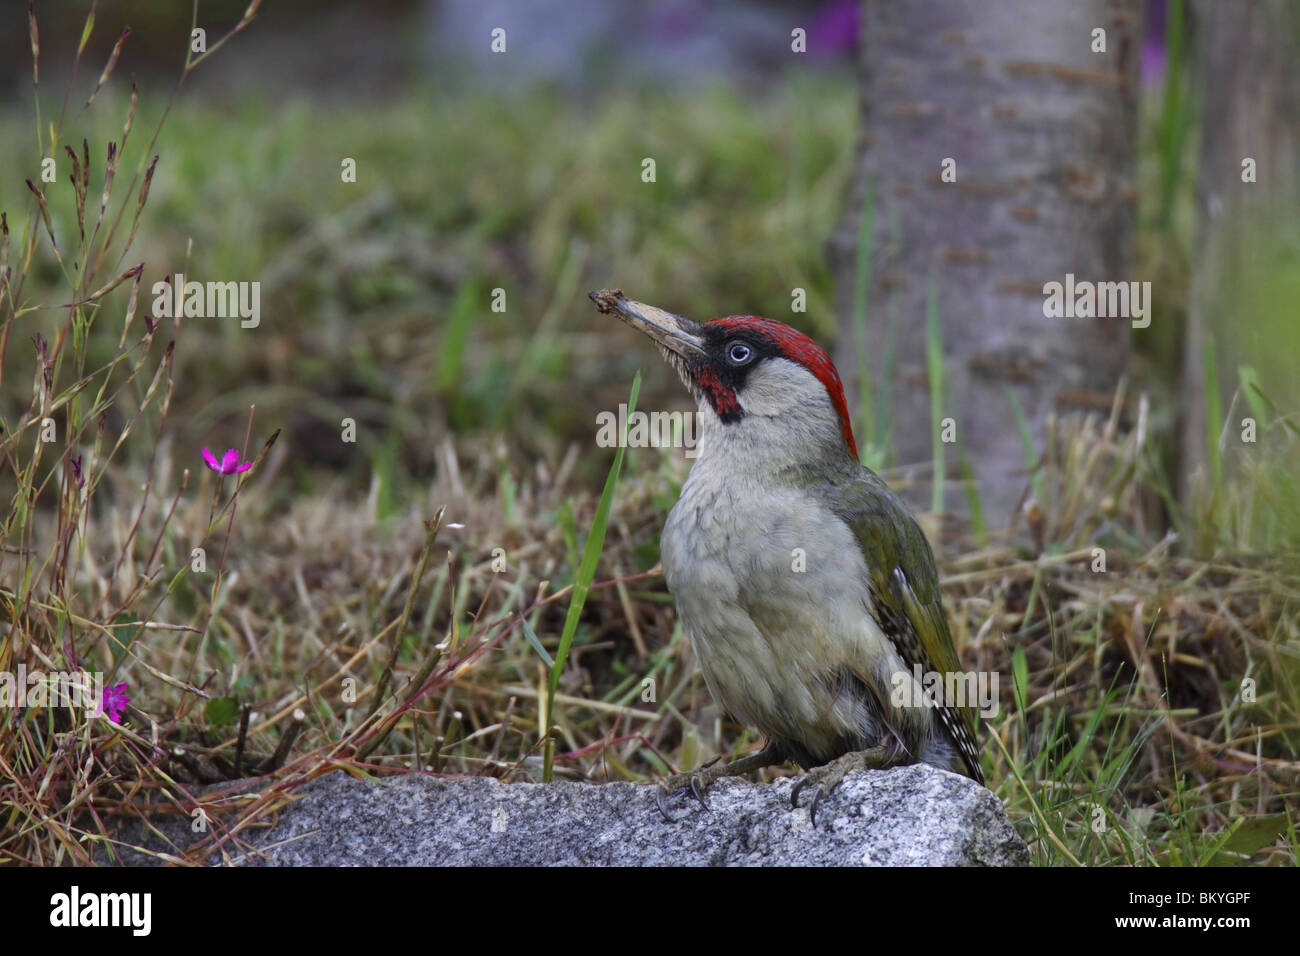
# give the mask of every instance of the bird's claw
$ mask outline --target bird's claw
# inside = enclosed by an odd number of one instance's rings
[[[686,788],[707,812],[712,810],[705,796],[705,792],[716,778],[717,773],[703,773],[721,759],[721,754],[700,766],[695,772],[675,774],[663,780],[656,789],[656,802],[661,813],[668,822],[676,822],[678,818],[673,817],[667,807],[666,797]]]
[[[816,827],[816,813],[822,799],[835,789],[850,770],[861,769],[882,769],[896,762],[899,754],[883,746],[871,749],[847,753],[824,765],[810,769],[792,788],[790,798],[792,811],[798,809],[798,799],[801,792],[810,785],[816,788],[809,806],[810,823]]]
[[[712,781],[708,781],[701,785],[701,777],[696,773],[689,774],[678,774],[664,780],[656,789],[656,799],[658,807],[661,813],[668,822],[676,822],[678,818],[672,816],[667,807],[667,796],[688,789],[690,793],[707,812],[712,810],[705,796],[705,790]]]
[[[660,812],[667,822],[676,822],[677,818],[673,817],[668,809],[666,799],[666,791],[661,785],[656,788],[656,800],[658,808]]]
[[[812,826],[816,827],[816,812],[822,798],[828,791],[822,783],[817,782],[813,793],[813,797],[809,805],[809,816]],[[814,782],[810,778],[811,772],[793,785],[791,792],[790,801],[792,810],[797,810],[799,806],[798,799],[801,791]]]

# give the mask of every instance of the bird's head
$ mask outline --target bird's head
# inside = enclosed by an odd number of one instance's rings
[[[828,354],[805,334],[777,320],[747,315],[719,318],[703,323],[625,298],[619,289],[588,293],[602,313],[616,313],[625,323],[651,337],[691,391],[703,413],[715,415],[720,424],[789,444],[814,443],[839,449],[858,457],[841,380]]]

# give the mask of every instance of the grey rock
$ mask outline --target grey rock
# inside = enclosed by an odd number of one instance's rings
[[[360,781],[337,772],[302,787],[299,800],[281,810],[274,828],[242,831],[258,851],[224,858],[228,862],[256,865],[318,866],[609,865],[635,866],[762,865],[1028,865],[1029,852],[994,794],[964,777],[921,764],[882,771],[852,772],[820,806],[815,830],[806,809],[811,793],[801,794],[802,809],[790,811],[791,778],[766,785],[723,779],[708,791],[709,811],[682,792],[668,800],[677,822],[666,822],[656,808],[654,786],[626,783],[503,784],[492,778],[399,777],[380,782]],[[158,827],[180,845],[193,841],[187,825],[163,826]],[[133,855],[126,862],[157,862]]]

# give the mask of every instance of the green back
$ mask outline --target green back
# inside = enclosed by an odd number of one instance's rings
[[[880,625],[909,666],[919,663],[923,671],[947,674],[961,671],[945,613],[933,553],[924,533],[907,507],[877,474],[860,465],[855,475],[832,488],[833,508],[854,532],[868,568],[870,588]],[[971,777],[984,783],[979,759],[977,710],[974,706],[939,707],[941,722],[962,757]]]

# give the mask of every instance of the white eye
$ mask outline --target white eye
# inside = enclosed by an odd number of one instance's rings
[[[747,363],[752,356],[752,349],[747,345],[740,342],[733,342],[728,349],[728,358],[733,364],[740,365]]]

